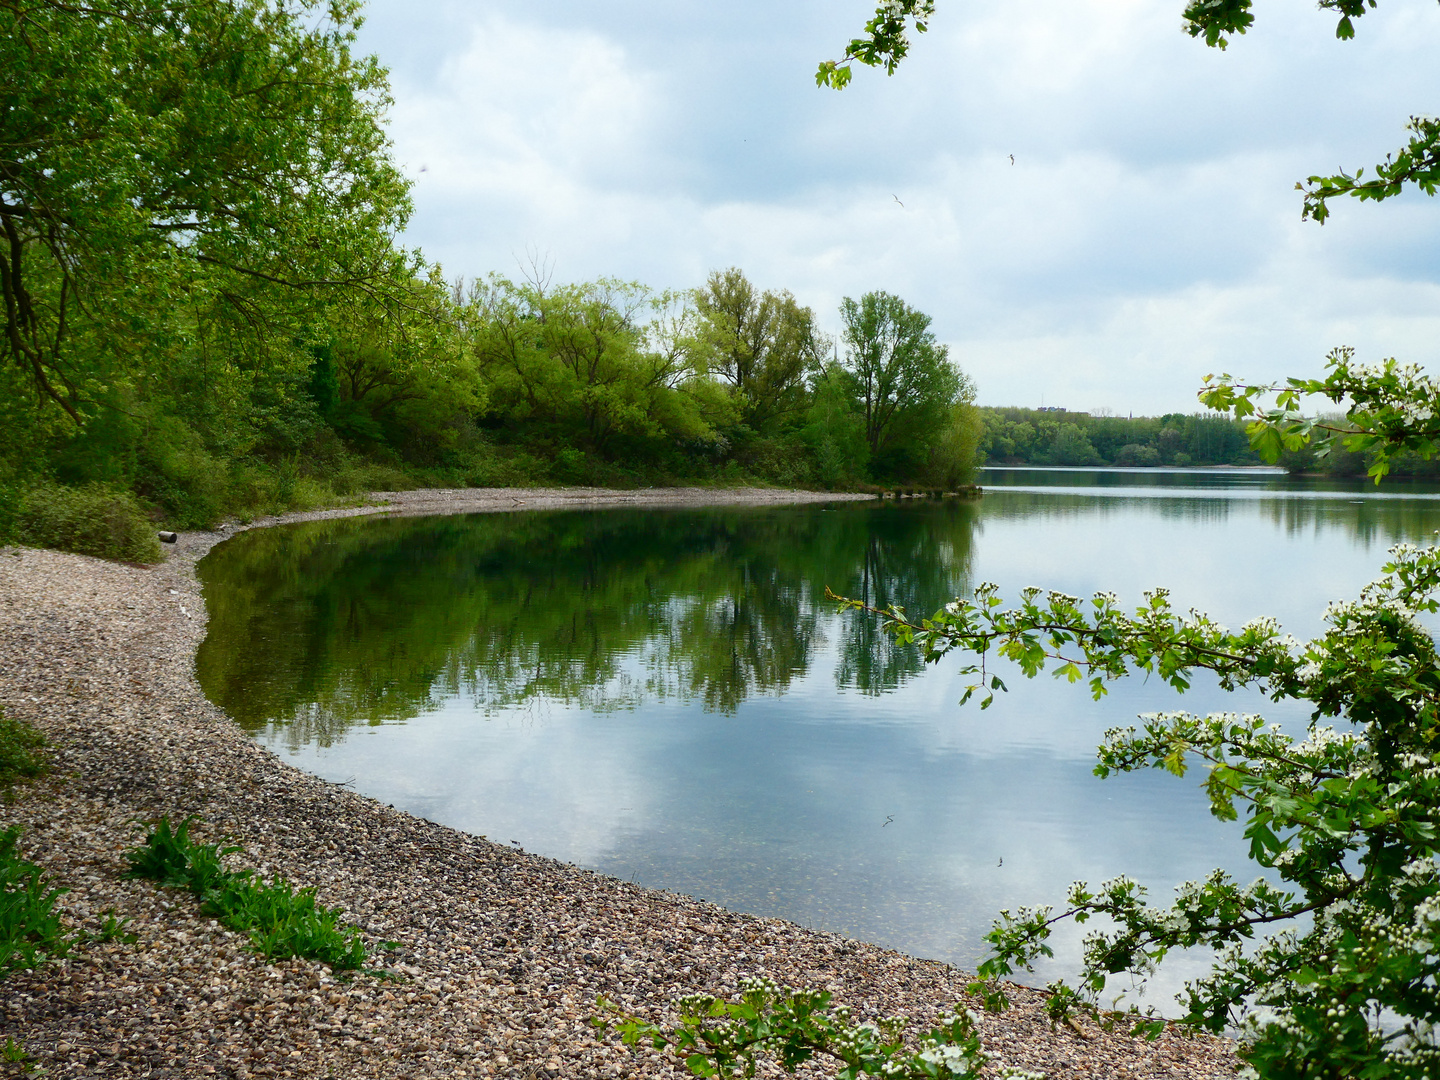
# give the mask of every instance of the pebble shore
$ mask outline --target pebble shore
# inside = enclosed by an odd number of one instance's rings
[[[493,1077],[519,1080],[689,1076],[675,1060],[596,1038],[587,1022],[601,993],[636,1013],[660,1021],[679,994],[731,991],[746,974],[831,990],[860,1017],[907,1013],[920,1025],[964,999],[965,972],[870,945],[620,881],[458,832],[296,770],[253,742],[200,691],[192,663],[207,621],[194,564],[232,529],[181,535],[162,565],[146,569],[46,551],[0,548],[0,708],[41,728],[53,745],[54,772],[0,811],[0,823],[22,825],[21,850],[51,874],[69,925],[98,932],[108,911],[128,918],[136,941],[83,944],[69,959],[0,982],[0,1042],[12,1037],[47,1076],[188,1078],[315,1077],[353,1078]],[[239,844],[236,862],[317,890],[320,903],[342,906],[362,931],[388,975],[340,978],[313,961],[267,962],[246,948],[246,939],[201,916],[190,895],[121,877],[141,822],[197,815],[196,839]],[[1233,1044],[1171,1031],[1152,1043],[1090,1026],[1051,1028],[1039,992],[1020,989],[1009,1012],[982,1017],[982,1037],[995,1065],[1026,1067],[1051,1077],[1206,1078],[1234,1075]],[[835,498],[783,491],[600,492],[596,490],[384,493],[357,509],[293,515],[284,520],[370,513],[431,514],[566,506],[779,503]]]

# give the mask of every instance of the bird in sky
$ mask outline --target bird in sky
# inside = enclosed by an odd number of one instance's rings
[[[1010,164],[1013,166],[1015,163],[1015,158],[1013,154],[1009,155]]]
[[[892,197],[900,206],[903,210],[905,208],[903,202],[898,199],[898,195],[894,195],[892,192]]]

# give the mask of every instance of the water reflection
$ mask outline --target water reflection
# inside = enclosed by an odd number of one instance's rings
[[[835,620],[826,585],[881,604],[910,602],[964,591],[976,506],[953,500],[916,507],[872,504],[776,509],[512,513],[424,519],[322,521],[248,532],[216,548],[199,566],[212,621],[196,662],[207,693],[249,729],[282,724],[288,744],[330,746],[351,726],[403,722],[459,697],[486,714],[542,699],[599,713],[673,698],[728,715],[754,695],[780,695],[810,669],[827,633],[836,637],[834,676],[837,686],[875,695],[896,688],[923,666],[914,650],[897,646],[871,620]]]
[[[1132,874],[1159,897],[1218,866],[1253,877],[1237,827],[1213,821],[1197,783],[1154,774],[1098,782],[1090,772],[1103,730],[1155,709],[1256,710],[1288,726],[1307,718],[1199,681],[1183,700],[1144,679],[1119,681],[1103,703],[1049,679],[1006,678],[1012,688],[986,713],[955,707],[965,682],[947,664],[923,673],[915,651],[895,646],[869,619],[836,616],[823,588],[926,612],[978,581],[995,581],[1008,598],[1030,583],[1083,596],[1104,588],[1134,604],[1145,587],[1168,585],[1178,608],[1196,607],[1231,625],[1269,613],[1302,638],[1317,633],[1326,602],[1353,595],[1377,573],[1387,544],[1427,538],[1440,523],[1440,498],[1418,487],[1404,500],[1357,485],[1295,484],[1251,471],[1229,477],[1209,469],[1192,484],[1174,474],[1016,471],[1007,487],[991,472],[981,503],[847,504],[798,508],[568,512],[315,523],[246,533],[216,548],[200,567],[212,620],[197,663],[206,692],[262,738],[306,768],[433,819],[619,876],[970,965],[998,908],[1061,900],[1070,881]],[[1073,969],[1078,940],[1067,938],[1041,979]],[[1178,967],[1161,974],[1162,1003],[1186,972]]]

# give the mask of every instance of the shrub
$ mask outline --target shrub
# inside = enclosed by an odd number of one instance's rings
[[[982,1050],[973,1014],[959,1008],[940,1016],[936,1026],[912,1041],[906,1039],[907,1020],[902,1017],[886,1017],[876,1022],[854,1023],[849,1007],[831,1005],[830,992],[783,987],[764,977],[741,978],[738,998],[728,1001],[697,993],[677,1000],[680,1022],[671,1032],[625,1012],[603,996],[597,1002],[601,1014],[590,1021],[604,1035],[614,1030],[628,1047],[647,1044],[682,1062],[693,1075],[701,1077],[752,1077],[772,1063],[793,1076],[805,1064],[838,1066],[841,1080],[872,1076],[903,1080],[976,1080],[985,1075],[1022,1080],[1041,1080],[1040,1075],[1006,1067],[987,1069],[990,1056]]]
[[[1122,467],[1155,467],[1161,464],[1159,452],[1153,446],[1131,443],[1122,446],[1115,456],[1114,465]]]
[[[162,552],[153,527],[133,495],[96,485],[81,488],[51,486],[32,488],[23,496],[16,520],[16,540],[26,545],[78,553],[112,560],[154,564],[162,560]]]
[[[11,543],[14,537],[16,519],[19,509],[22,491],[18,484],[0,480],[0,545]]]
[[[1094,1012],[1112,978],[1143,977],[1172,952],[1199,947],[1214,949],[1211,972],[1186,984],[1184,1022],[1216,1032],[1239,1031],[1241,1057],[1260,1077],[1317,1080],[1344,1077],[1431,1079],[1440,1065],[1440,842],[1435,808],[1440,805],[1440,648],[1428,627],[1440,609],[1440,549],[1398,545],[1383,574],[1353,601],[1328,606],[1325,633],[1307,643],[1282,633],[1275,619],[1255,619],[1233,632],[1197,612],[1179,613],[1162,588],[1129,614],[1106,592],[1089,601],[1032,587],[1009,609],[989,583],[917,623],[894,607],[880,613],[899,640],[919,643],[929,661],[964,655],[959,671],[974,680],[960,700],[979,692],[983,709],[1006,687],[991,665],[998,654],[1031,678],[1048,669],[1102,698],[1111,679],[1142,672],[1183,693],[1199,672],[1210,672],[1224,691],[1248,686],[1273,701],[1302,704],[1309,717],[1305,731],[1290,733],[1256,715],[1147,713],[1139,727],[1111,728],[1099,749],[1095,774],[1104,777],[1153,767],[1183,778],[1193,767],[1203,771],[1212,814],[1222,822],[1244,818],[1250,860],[1269,874],[1247,885],[1221,870],[1178,887],[1170,904],[1151,903],[1143,886],[1123,875],[1094,887],[1077,881],[1061,907],[1043,906],[1004,911],[987,939],[993,952],[977,969],[981,990],[999,996],[998,981],[1052,953],[1049,939],[1058,921],[1101,922],[1085,939],[1079,982],[1053,982],[1047,1008],[1059,1020],[1076,1008]],[[1154,1030],[1155,1021],[1137,1020],[1137,1030]]]

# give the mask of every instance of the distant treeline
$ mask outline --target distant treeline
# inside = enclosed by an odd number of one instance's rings
[[[1208,465],[1254,465],[1263,463],[1250,448],[1244,424],[1222,416],[1199,414],[1169,414],[1159,417],[1123,417],[1018,408],[981,407],[983,429],[981,448],[986,465],[1009,464],[1144,467]]]
[[[1265,464],[1250,447],[1244,422],[1212,414],[1168,414],[1158,417],[1122,417],[1075,412],[1009,407],[980,407],[982,462],[988,465],[1047,465],[1131,467],[1245,465]],[[1322,458],[1307,447],[1283,453],[1275,464],[1293,473],[1347,476],[1366,476],[1372,457],[1339,449]],[[1440,478],[1440,458],[1426,461],[1410,453],[1391,458],[1392,475]]]

